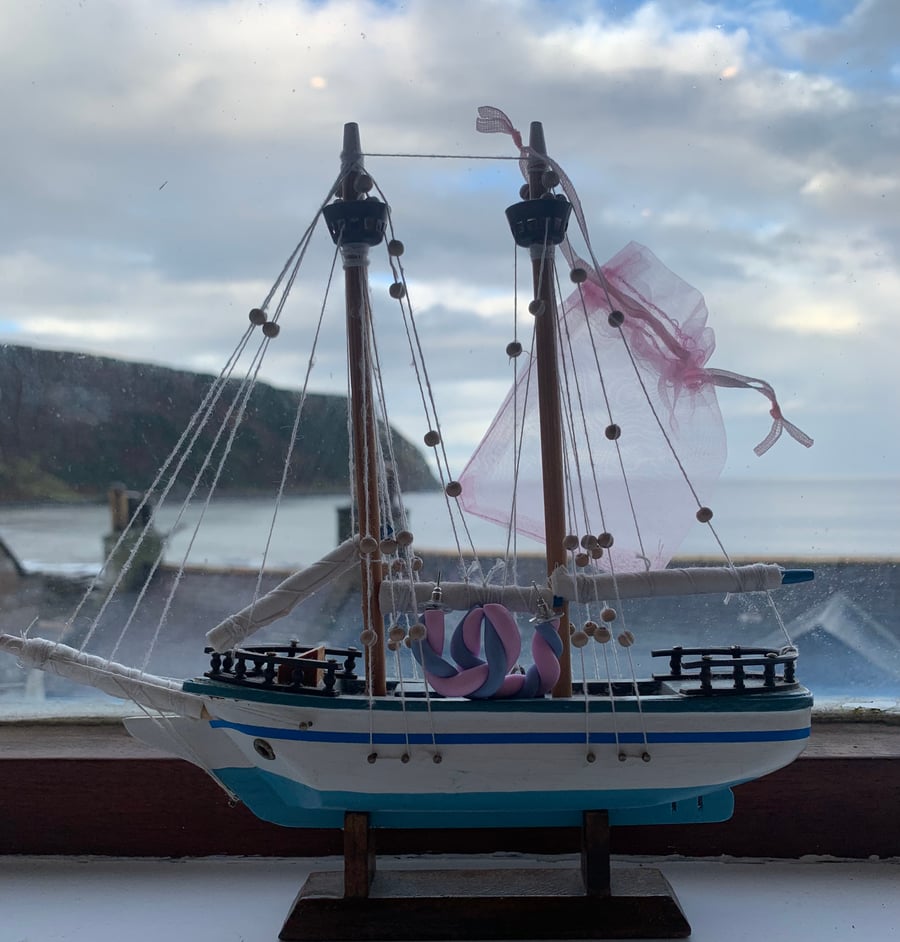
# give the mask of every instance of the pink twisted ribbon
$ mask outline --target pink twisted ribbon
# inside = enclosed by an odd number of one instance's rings
[[[521,645],[518,627],[513,616],[505,606],[494,602],[470,608],[453,633],[450,649],[456,664],[442,657],[445,635],[445,612],[438,608],[426,609],[422,618],[427,630],[423,642],[412,646],[413,654],[422,665],[428,684],[442,696],[478,699],[497,698],[527,698],[541,696],[550,691],[560,677],[559,658],[563,647],[558,635],[559,621],[554,620],[537,624],[532,644],[533,665],[526,674],[510,673],[519,657]],[[481,658],[483,638],[485,658]]]

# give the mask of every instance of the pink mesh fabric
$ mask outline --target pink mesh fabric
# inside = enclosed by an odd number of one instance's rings
[[[696,490],[708,495],[721,471],[726,452],[724,431],[714,389],[698,372],[715,345],[702,296],[659,263],[649,250],[631,243],[604,268],[613,305],[627,315],[623,328],[635,359],[634,366],[617,329],[607,323],[610,306],[595,274],[567,299],[562,316],[561,374],[568,382],[562,397],[571,404],[571,419],[566,421],[565,449],[570,485],[568,530],[580,535],[613,533],[615,544],[598,563],[608,569],[610,553],[618,573],[665,565],[694,522],[697,505],[667,443],[668,436]],[[507,527],[510,522],[513,469],[517,433],[514,398],[519,402],[522,444],[516,507],[516,530],[542,541],[544,528],[535,358],[531,358],[516,380],[516,397],[511,390],[459,480],[464,488],[460,500],[467,511]],[[662,315],[673,333],[660,332],[648,326],[647,316],[666,308],[672,315]],[[603,432],[612,420],[623,429],[618,448]],[[690,337],[674,325],[676,315],[691,332]],[[665,437],[650,408],[650,401],[661,420]],[[628,481],[627,490],[619,463],[619,450]],[[646,397],[635,375],[635,366],[647,391]],[[610,401],[611,419],[605,404],[603,385]],[[680,355],[681,346],[692,355]]]
[[[598,271],[578,196],[563,169],[552,158],[541,156],[558,173],[561,188],[570,201],[594,267],[578,259],[567,242],[561,247],[570,265],[584,268],[589,277],[565,302],[561,313],[560,374],[567,414],[564,424],[567,481],[568,532],[579,535],[612,532],[615,544],[595,565],[625,573],[666,565],[695,521],[698,503],[709,500],[726,458],[726,441],[715,386],[755,389],[771,401],[772,429],[754,451],[762,454],[785,432],[808,448],[813,440],[784,418],[772,387],[763,380],[705,366],[716,345],[703,296],[664,266],[647,248],[632,242]],[[535,359],[531,357],[462,475],[462,505],[467,511],[505,526],[511,525],[516,448],[522,443],[515,500],[515,530],[539,540],[545,539]],[[496,107],[480,107],[476,130],[510,135],[522,158],[523,173],[532,154],[507,116]],[[603,433],[611,422],[623,429],[617,443]],[[612,310],[625,314],[621,327],[610,326],[608,316]]]

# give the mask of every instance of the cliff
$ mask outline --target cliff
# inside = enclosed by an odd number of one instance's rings
[[[211,385],[211,376],[101,357],[0,344],[0,501],[90,499],[104,494],[110,483],[118,480],[135,489],[147,489]],[[218,487],[225,493],[271,493],[278,485],[299,394],[258,383],[254,390]],[[305,404],[287,486],[290,493],[345,492],[349,486],[346,398],[310,393]],[[436,485],[424,457],[412,444],[393,431],[393,443],[400,485],[407,492]],[[237,380],[220,396],[213,419],[206,425],[179,476],[179,485],[186,489],[194,478],[238,389]],[[219,458],[215,457],[204,473],[202,486],[210,484]]]

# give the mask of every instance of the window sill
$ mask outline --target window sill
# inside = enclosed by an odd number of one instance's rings
[[[201,770],[131,739],[119,722],[88,725],[41,723],[0,724],[0,854],[91,854],[125,856],[196,856],[219,855],[316,856],[341,853],[341,834],[336,831],[283,829],[258,820],[241,806],[232,806],[224,793]],[[692,856],[798,857],[810,854],[855,858],[900,856],[900,725],[890,723],[816,722],[808,751],[791,766],[735,789],[736,815],[727,823],[699,826],[622,827],[613,831],[613,853]],[[403,831],[378,833],[379,852],[392,853],[517,851],[527,853],[569,853],[577,848],[578,834],[567,829],[526,829],[517,831]]]

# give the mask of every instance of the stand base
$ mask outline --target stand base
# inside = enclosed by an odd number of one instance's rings
[[[582,833],[581,869],[550,869],[396,870],[376,872],[374,846],[366,815],[351,813],[345,817],[345,864],[343,872],[313,872],[305,882],[278,937],[283,942],[373,942],[377,940],[442,940],[465,939],[499,940],[640,939],[687,938],[691,929],[666,878],[655,868],[609,868],[607,815],[603,812],[585,812]]]
[[[444,871],[394,871],[377,873],[367,898],[344,898],[341,872],[315,872],[305,882],[278,938],[284,942],[333,942],[355,940],[542,939],[596,939],[687,938],[691,930],[668,882],[658,870],[631,868],[611,871],[611,896],[595,897],[585,896],[578,871],[540,869]]]

